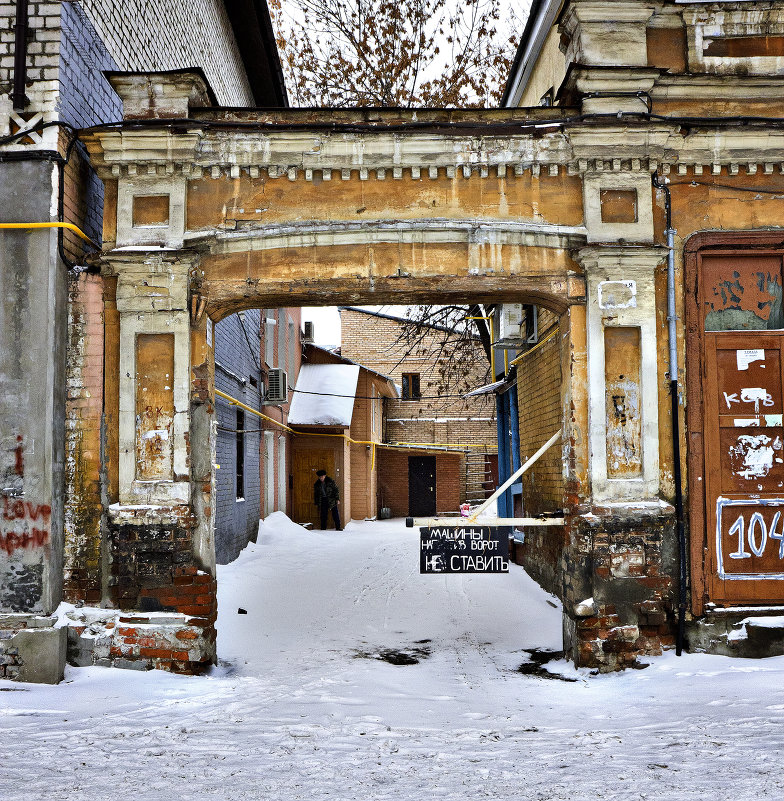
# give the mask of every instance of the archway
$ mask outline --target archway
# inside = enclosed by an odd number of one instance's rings
[[[576,627],[575,609],[603,582],[596,612],[611,628],[620,622],[611,607],[615,586],[594,568],[592,518],[582,514],[598,502],[656,499],[659,485],[656,305],[653,271],[666,252],[649,244],[651,184],[646,164],[633,159],[604,181],[588,177],[563,129],[514,112],[271,112],[189,108],[187,93],[181,96],[182,120],[157,121],[148,90],[150,76],[123,76],[116,85],[135,121],[86,135],[86,144],[106,186],[105,244],[99,263],[105,301],[105,370],[103,396],[109,502],[105,517],[110,540],[109,601],[129,610],[162,609],[183,615],[203,632],[186,669],[209,660],[214,615],[213,478],[213,362],[210,339],[211,323],[241,309],[295,305],[422,302],[426,300],[527,301],[548,309],[559,319],[558,346],[561,368],[562,471],[567,531],[559,556],[561,589],[568,610],[567,641],[575,660],[615,668],[619,657],[601,649],[601,639]],[[622,222],[584,213],[584,201],[598,192],[612,192]],[[634,222],[623,222],[624,202],[633,194]],[[662,526],[629,518],[621,527]],[[644,240],[631,247],[620,235]]]

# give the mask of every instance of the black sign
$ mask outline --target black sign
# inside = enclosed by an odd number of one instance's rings
[[[420,528],[420,573],[448,574],[453,573],[507,573],[509,569],[509,538],[512,531],[511,527],[466,525]]]

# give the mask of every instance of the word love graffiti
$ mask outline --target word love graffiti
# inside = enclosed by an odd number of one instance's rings
[[[15,551],[42,547],[48,543],[51,517],[51,507],[45,504],[41,505],[18,499],[10,499],[4,496],[2,512],[0,516],[0,551],[11,556]]]

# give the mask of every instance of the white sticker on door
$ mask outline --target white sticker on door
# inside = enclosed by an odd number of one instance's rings
[[[736,350],[737,366],[738,371],[746,371],[750,363],[757,361],[765,361],[765,354],[764,349],[740,349]]]

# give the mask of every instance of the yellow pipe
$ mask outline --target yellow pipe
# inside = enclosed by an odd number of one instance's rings
[[[264,414],[222,391],[215,389],[215,394],[225,399],[232,405],[238,406],[261,418],[278,426],[295,435],[342,438],[352,444],[369,445],[373,447],[399,448],[422,447],[449,447],[461,449],[472,447],[486,447],[481,445],[462,445],[450,443],[384,443],[373,441],[358,441],[345,434],[298,431]]]
[[[558,329],[554,329],[548,336],[543,339],[533,347],[523,353],[514,359],[511,363],[512,365],[516,365],[522,361],[526,357],[541,347],[551,339],[558,333]]]
[[[298,433],[284,424],[267,416],[255,409],[247,405],[235,398],[215,388],[215,394],[225,399],[230,402],[230,404],[238,406],[261,418],[277,425],[292,433]]]
[[[62,222],[38,222],[36,223],[0,223],[0,229],[31,229],[54,228],[61,228],[69,230],[98,249],[101,247],[96,243],[75,224]]]

